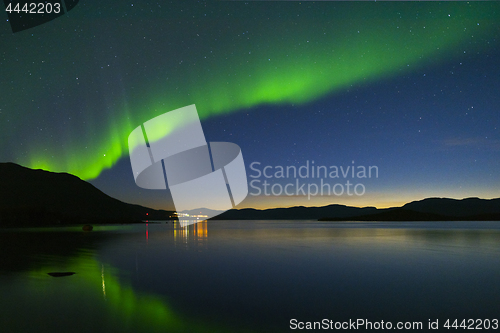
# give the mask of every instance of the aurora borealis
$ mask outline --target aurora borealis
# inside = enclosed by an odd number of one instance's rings
[[[322,164],[346,164],[355,159],[367,165],[380,164],[382,178],[368,188],[374,205],[396,201],[402,192],[414,192],[411,198],[432,195],[498,197],[498,151],[499,71],[493,60],[498,55],[500,4],[492,2],[403,2],[204,2],[198,3],[154,2],[82,1],[70,13],[44,25],[13,34],[4,20],[0,36],[0,86],[1,162],[12,161],[28,167],[71,173],[94,183],[105,192],[126,201],[147,204],[141,193],[117,179],[133,183],[128,156],[127,138],[132,130],[149,119],[182,106],[196,104],[208,139],[235,142],[242,148],[246,166],[256,160],[273,165],[300,164],[315,159]]]

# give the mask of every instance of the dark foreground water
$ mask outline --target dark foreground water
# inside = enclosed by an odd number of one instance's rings
[[[425,332],[429,323],[438,320],[439,331],[465,331],[459,325],[463,319],[481,319],[483,329],[490,319],[490,332],[500,315],[500,222],[393,222],[349,223],[302,221],[215,221],[200,223],[184,228],[172,223],[125,226],[99,226],[86,233],[79,228],[35,229],[19,231],[0,230],[0,332],[271,332],[288,331],[300,323],[326,320],[333,327],[360,319],[371,322],[375,326],[390,323],[394,331],[398,322],[408,325],[420,322]],[[447,319],[457,320],[458,329],[443,327]],[[54,272],[75,272],[72,276],[54,277],[47,274]]]

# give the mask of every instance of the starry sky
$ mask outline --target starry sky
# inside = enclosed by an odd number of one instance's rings
[[[315,206],[337,203],[359,206],[387,207],[432,196],[457,198],[472,197],[490,198],[499,197],[500,109],[500,39],[500,2],[365,2],[165,1],[81,1],[72,11],[48,23],[13,34],[5,13],[0,25],[0,161],[18,163],[27,167],[75,174],[115,198],[156,208],[172,209],[172,200],[168,191],[140,189],[135,185],[128,155],[127,137],[133,129],[153,117],[190,104],[196,105],[207,141],[229,141],[241,146],[249,181],[256,179],[250,163],[259,162],[261,170],[264,166],[302,166],[306,163],[327,166],[378,166],[378,177],[350,180],[364,185],[364,195],[263,195],[250,195],[238,207],[285,207],[294,205]],[[297,180],[272,177],[267,182],[283,186]],[[345,184],[346,178],[323,179],[331,184]],[[297,179],[305,184],[320,183],[320,179]]]

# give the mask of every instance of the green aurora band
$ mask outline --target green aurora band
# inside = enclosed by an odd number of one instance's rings
[[[362,85],[408,73],[424,66],[431,68],[443,61],[458,58],[465,52],[478,51],[478,43],[498,27],[490,7],[463,3],[438,4],[427,3],[400,5],[396,11],[394,5],[359,6],[360,10],[348,14],[348,19],[336,15],[337,19],[332,19],[332,15],[314,16],[299,20],[287,19],[266,21],[258,28],[261,33],[253,33],[251,40],[231,41],[222,37],[220,54],[197,64],[195,55],[187,54],[187,64],[168,67],[169,79],[154,79],[140,86],[148,89],[125,94],[113,102],[119,106],[103,119],[89,118],[88,126],[99,124],[99,133],[77,139],[74,133],[66,133],[67,148],[48,146],[41,141],[32,143],[27,154],[18,157],[21,163],[31,168],[70,173],[87,180],[98,177],[103,170],[111,168],[119,159],[128,155],[128,137],[132,130],[144,122],[160,114],[195,103],[201,119],[263,105],[303,104],[342,90],[352,85]],[[155,140],[169,134],[170,129],[158,129],[149,140]],[[415,19],[416,11],[420,15]]]

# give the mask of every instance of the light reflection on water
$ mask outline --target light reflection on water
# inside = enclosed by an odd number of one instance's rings
[[[95,226],[94,231],[85,234],[81,228],[14,230],[0,232],[0,248],[3,254],[0,276],[2,301],[0,308],[0,326],[11,332],[38,331],[104,332],[205,331],[287,331],[290,318],[309,321],[327,318],[340,321],[358,318],[377,320],[420,320],[424,322],[433,318],[491,318],[499,314],[500,278],[500,222],[463,222],[337,223],[305,221],[208,221],[182,228],[178,223],[150,223],[130,226]],[[54,278],[46,274],[60,271],[76,272],[73,276]]]

